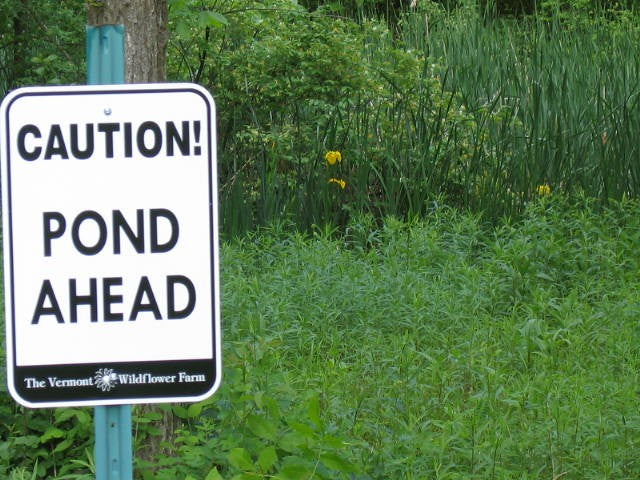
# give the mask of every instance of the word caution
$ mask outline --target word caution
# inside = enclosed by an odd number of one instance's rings
[[[89,159],[96,153],[100,153],[106,158],[114,158],[117,152],[125,158],[132,158],[136,152],[147,158],[155,157],[161,153],[169,157],[178,156],[201,155],[200,136],[200,121],[183,121],[178,125],[172,121],[166,121],[163,125],[152,121],[145,121],[136,126],[132,122],[117,123],[88,123],[83,125],[72,123],[66,125],[53,124],[46,128],[41,128],[34,124],[26,124],[19,129],[17,135],[17,152],[26,161],[61,159],[69,159],[84,160]]]

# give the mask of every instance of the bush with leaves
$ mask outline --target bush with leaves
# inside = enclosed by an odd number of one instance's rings
[[[186,407],[174,406],[173,410],[183,421],[183,426],[178,430],[172,454],[153,460],[158,472],[141,469],[143,480],[172,480],[177,479],[204,480],[277,478],[283,480],[298,480],[302,478],[313,478],[330,480],[349,479],[361,471],[360,461],[346,450],[349,444],[343,434],[327,421],[321,393],[310,389],[302,399],[285,375],[270,375],[268,379],[264,378],[267,356],[277,356],[281,341],[276,337],[236,339],[228,344],[225,360],[225,385],[213,398]],[[294,395],[299,401],[294,402]]]
[[[226,2],[219,6],[210,25],[184,30],[176,29],[171,45],[180,52],[171,65],[172,77],[199,81],[214,92],[218,105],[222,219],[225,232],[236,233],[277,218],[288,217],[303,228],[322,223],[345,224],[353,212],[367,211],[382,214],[410,215],[425,211],[425,199],[444,190],[460,201],[465,159],[471,158],[471,139],[475,133],[468,114],[461,110],[459,97],[445,90],[425,55],[399,47],[385,23],[374,21],[357,22],[329,14],[325,8],[312,13],[294,3],[274,0],[267,4]],[[327,165],[323,156],[329,151],[341,151],[343,161],[334,166]],[[189,10],[184,9],[171,20],[177,25]],[[202,18],[202,11],[190,10],[194,18]]]
[[[74,0],[62,2],[48,0],[25,0],[18,2],[7,0],[0,0],[0,87],[0,99],[11,89],[24,86],[35,85],[83,83],[85,78],[84,45],[86,17],[84,0]]]
[[[89,409],[75,408],[40,410],[30,410],[19,406],[5,393],[0,398],[0,417],[2,428],[0,432],[0,477],[5,478],[19,478],[20,472],[29,472],[29,478],[37,479],[48,478],[83,480],[88,480],[93,469],[93,427],[92,416]]]

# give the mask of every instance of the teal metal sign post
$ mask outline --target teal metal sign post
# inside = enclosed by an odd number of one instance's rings
[[[95,437],[95,458],[96,480],[133,480],[133,469],[131,405],[117,405],[115,406],[96,406],[94,413]],[[88,85],[113,84],[125,84],[124,25],[104,25],[99,27],[87,26],[86,44],[87,64],[87,81]]]
[[[99,27],[87,26],[86,44],[87,68],[87,84],[91,85],[112,84],[125,84],[124,25],[104,25]]]
[[[95,440],[94,454],[95,458],[96,480],[133,480],[133,467],[131,405],[117,405],[115,406],[96,406],[94,412]]]

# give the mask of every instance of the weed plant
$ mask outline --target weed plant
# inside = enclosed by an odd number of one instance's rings
[[[370,213],[352,217],[343,235],[332,229],[317,229],[312,236],[293,233],[286,222],[224,244],[221,253],[224,344],[224,381],[217,395],[197,404],[163,406],[181,421],[174,440],[162,443],[165,453],[154,461],[155,472],[139,459],[136,471],[144,480],[342,479],[406,479],[515,478],[636,479],[640,474],[640,417],[637,410],[637,384],[640,379],[639,276],[640,220],[637,201],[614,202],[603,208],[592,200],[569,202],[558,195],[543,193],[528,204],[521,220],[490,228],[478,216],[433,203],[426,218],[407,222],[388,216],[381,226]],[[1,405],[0,472],[8,478],[86,479],[92,475],[90,410],[85,409],[23,410],[4,394]],[[137,411],[135,418],[136,446],[158,433],[151,422],[162,413]]]
[[[632,140],[640,122],[637,105],[640,87],[637,81],[640,67],[637,50],[640,33],[638,17],[627,11],[610,11],[594,16],[588,15],[541,17],[515,22],[511,21],[479,22],[477,16],[469,13],[455,17],[408,15],[405,27],[407,43],[440,60],[443,88],[459,93],[475,122],[486,127],[475,146],[473,162],[482,173],[468,182],[476,184],[479,204],[488,212],[503,211],[505,206],[513,205],[520,208],[538,185],[547,184],[554,190],[573,193],[582,192],[604,201],[639,195],[638,145]]]
[[[233,479],[266,478],[384,479],[535,478],[634,479],[640,474],[636,452],[640,443],[636,388],[640,371],[638,282],[640,231],[637,202],[621,202],[601,210],[589,201],[572,208],[563,200],[546,196],[528,205],[522,221],[488,230],[476,216],[438,207],[425,219],[406,223],[389,217],[380,228],[368,214],[349,224],[346,237],[320,229],[311,237],[288,233],[286,226],[276,226],[224,246],[222,258],[225,343],[225,379],[218,396],[184,410],[185,423],[172,455],[159,460],[164,468],[155,478]]]
[[[247,1],[242,9],[232,1],[221,3],[226,25],[174,30],[172,44],[179,53],[169,63],[173,78],[199,81],[215,93],[220,115],[220,176],[223,231],[230,237],[282,218],[309,232],[314,225],[332,224],[345,228],[351,216],[370,213],[379,220],[389,215],[407,219],[426,214],[433,199],[444,199],[450,205],[471,209],[497,222],[503,215],[519,215],[540,186],[562,193],[593,196],[604,202],[638,196],[640,177],[635,133],[640,127],[638,96],[640,28],[638,15],[631,10],[599,10],[595,14],[551,15],[553,2],[545,2],[540,17],[514,20],[488,20],[468,1],[452,11],[432,2],[419,2],[390,30],[385,22],[337,17],[330,4],[310,13],[301,6],[280,0],[272,0],[268,9]],[[343,161],[330,169],[323,158],[328,151],[341,151]],[[219,45],[214,55],[210,44]]]

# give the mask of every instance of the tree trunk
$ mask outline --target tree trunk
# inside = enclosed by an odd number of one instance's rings
[[[88,15],[88,25],[124,24],[125,30],[125,75],[126,83],[150,83],[166,81],[166,53],[168,37],[167,23],[168,19],[168,7],[167,0],[104,0],[100,2],[89,2]]]

